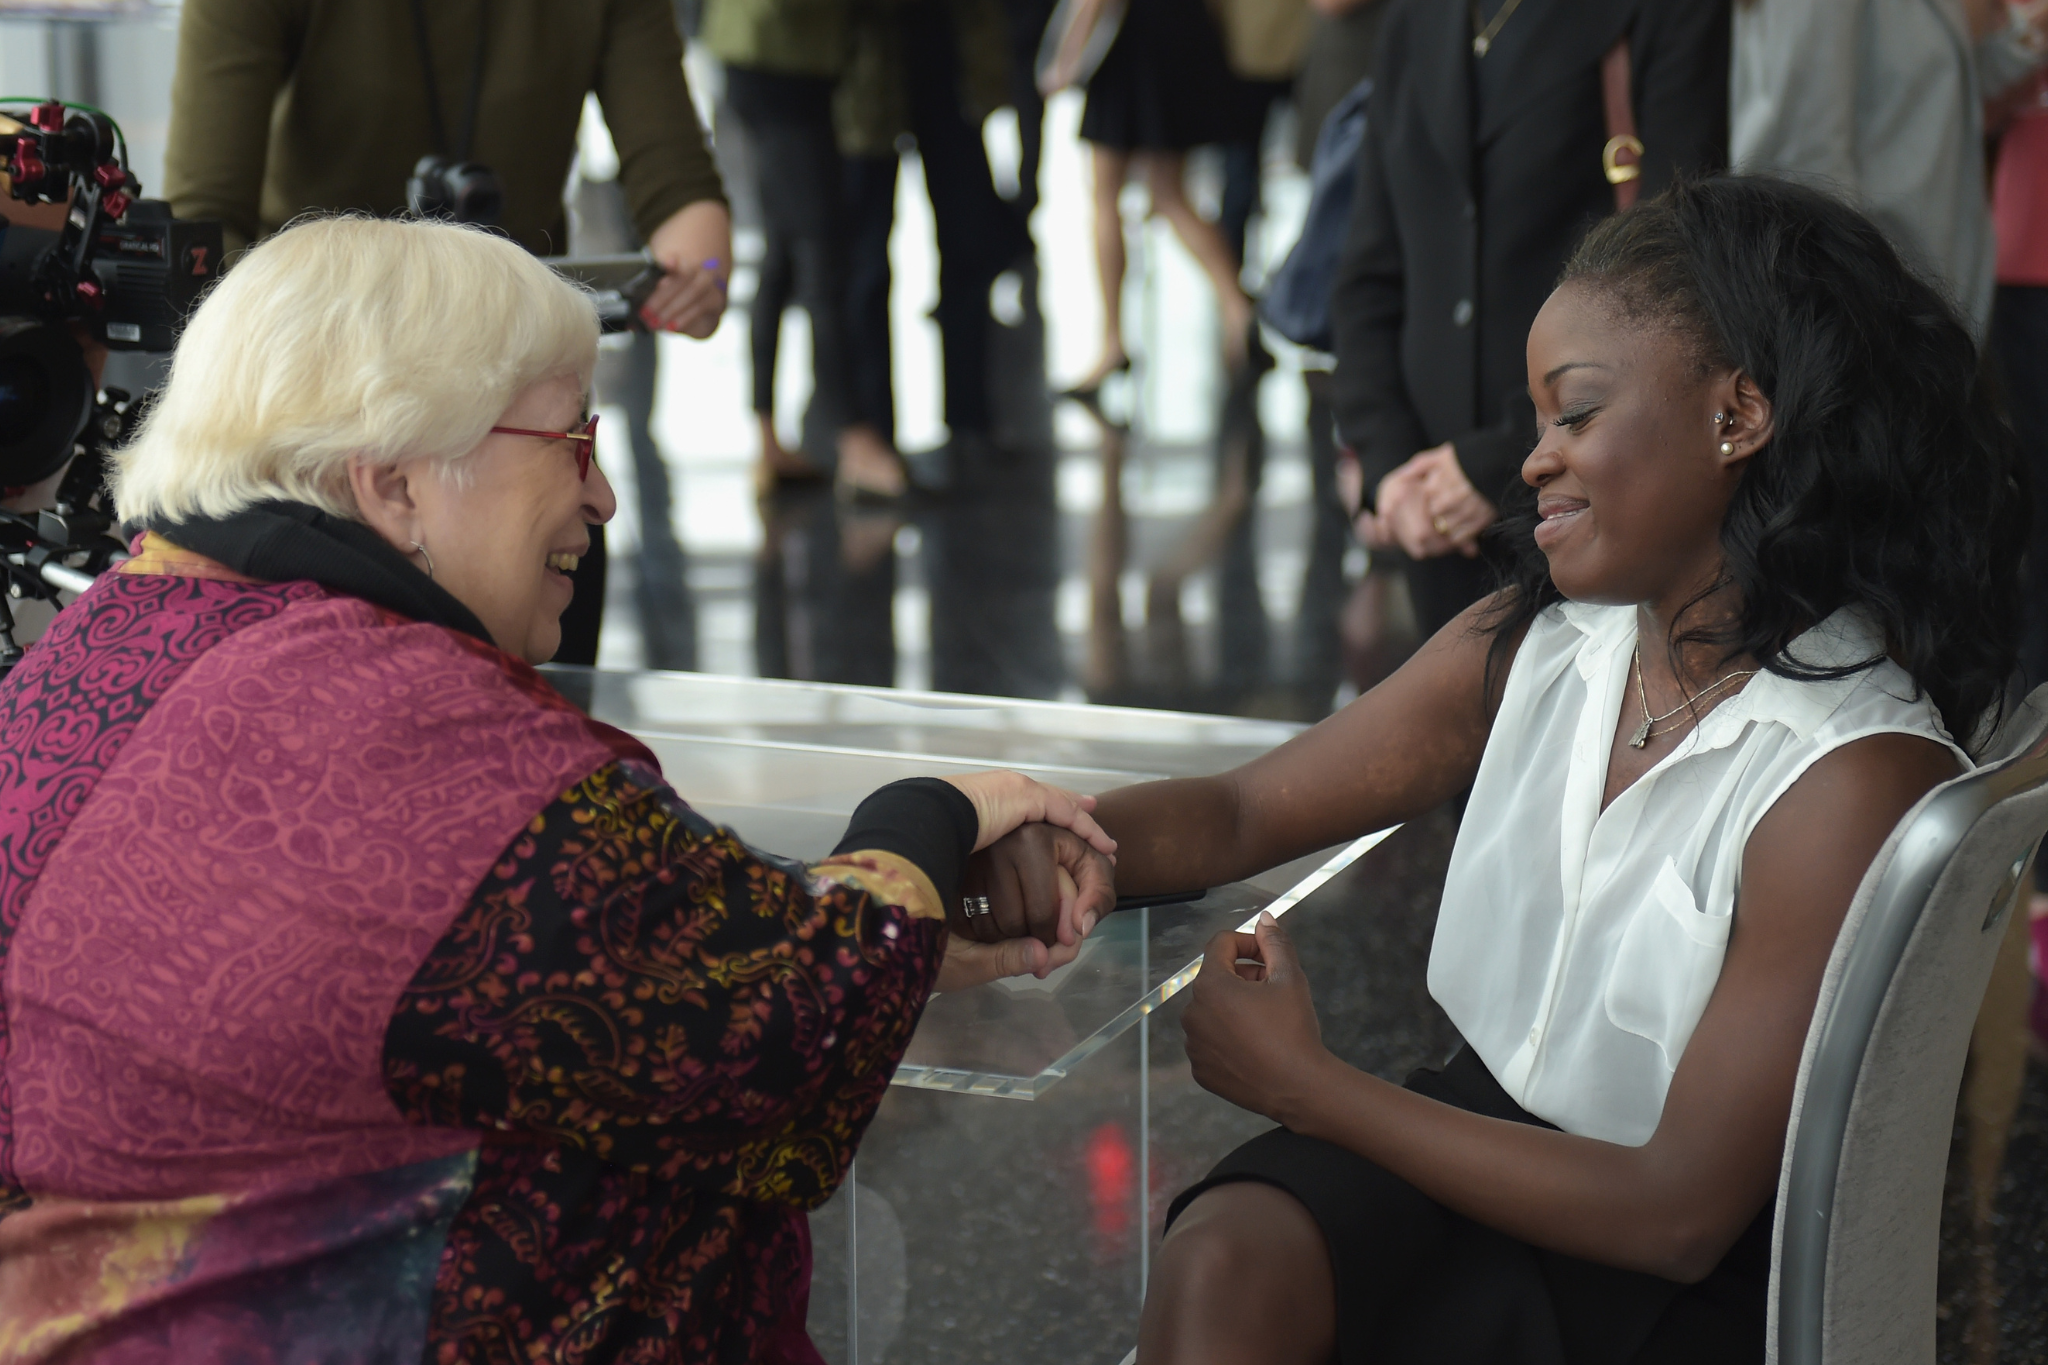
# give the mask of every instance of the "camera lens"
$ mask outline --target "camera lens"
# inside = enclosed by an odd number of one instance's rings
[[[65,329],[28,317],[0,317],[0,487],[21,489],[61,470],[92,410],[96,385],[78,346]]]
[[[40,426],[47,420],[51,394],[50,383],[41,366],[25,356],[0,357],[0,443],[10,444]]]

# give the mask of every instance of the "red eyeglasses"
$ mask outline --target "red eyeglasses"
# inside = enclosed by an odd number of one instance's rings
[[[580,480],[586,481],[594,457],[595,433],[598,423],[598,415],[594,413],[575,431],[550,431],[494,426],[489,429],[493,433],[512,434],[547,439],[565,440],[574,443],[575,456]]]

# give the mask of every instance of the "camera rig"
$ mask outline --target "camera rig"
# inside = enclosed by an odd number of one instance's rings
[[[169,352],[186,317],[221,268],[222,240],[219,224],[177,220],[164,202],[140,198],[141,186],[127,167],[125,140],[111,116],[86,106],[0,98],[0,197],[31,205],[64,205],[61,226],[53,228],[0,220],[0,500],[11,498],[64,472],[48,508],[0,513],[0,678],[21,659],[10,602],[80,592],[124,555],[104,477],[106,456],[135,430],[151,396],[97,388],[80,340],[129,351]],[[663,273],[645,252],[610,256],[544,258],[547,265],[590,292],[605,332],[628,330]],[[6,106],[33,105],[10,116]]]
[[[125,138],[111,116],[90,107],[0,98],[0,106],[33,105],[15,116],[0,110],[0,192],[21,205],[62,205],[61,220],[50,226],[0,219],[0,499],[15,497],[62,474],[47,509],[0,512],[0,677],[22,656],[13,636],[11,601],[79,592],[122,555],[104,479],[105,453],[127,437],[146,405],[119,389],[99,390],[81,342],[116,350],[168,352],[197,297],[219,272],[223,241],[218,224],[176,220],[164,202],[140,198],[141,186],[127,167]]]

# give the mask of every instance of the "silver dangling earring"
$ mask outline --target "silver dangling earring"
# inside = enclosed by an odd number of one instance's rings
[[[434,564],[430,553],[423,544],[415,540],[411,542],[412,549],[421,554],[426,560],[426,571],[430,579],[434,579],[435,573]]]

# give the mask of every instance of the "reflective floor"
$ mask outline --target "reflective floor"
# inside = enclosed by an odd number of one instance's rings
[[[1301,369],[1315,358],[1281,349],[1273,373],[1233,390],[1223,378],[1212,296],[1175,240],[1144,218],[1142,194],[1126,198],[1132,267],[1124,302],[1133,377],[1111,385],[1104,405],[1129,431],[1108,427],[1046,392],[1092,362],[1099,315],[1075,102],[1056,99],[1049,113],[1035,266],[1002,277],[991,295],[993,440],[955,449],[939,419],[936,328],[928,316],[935,279],[930,217],[913,155],[899,184],[892,307],[899,437],[925,492],[900,505],[846,504],[818,485],[756,499],[751,466],[758,448],[747,376],[747,300],[759,247],[742,198],[733,308],[709,343],[671,337],[610,340],[598,381],[606,412],[599,455],[622,493],[600,663],[615,667],[645,666],[1306,719],[1324,715],[1346,682],[1338,622],[1365,563],[1336,509],[1325,415]],[[1306,193],[1298,171],[1273,157],[1251,240],[1252,276],[1285,250]],[[783,326],[776,409],[785,440],[793,441],[809,386],[803,314],[792,311]],[[1190,173],[1198,197],[1215,172],[1198,162]]]

